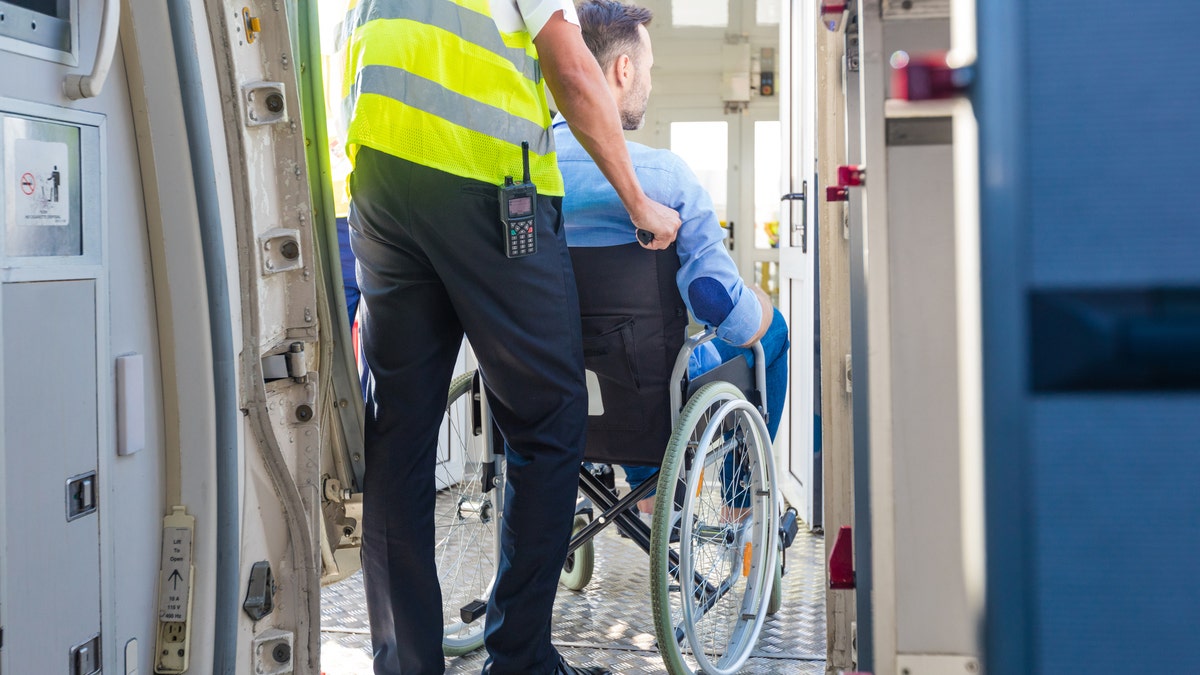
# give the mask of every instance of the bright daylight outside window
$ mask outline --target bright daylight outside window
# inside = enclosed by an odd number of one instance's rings
[[[728,7],[728,0],[672,0],[672,24],[677,27],[725,27],[729,24]]]
[[[760,249],[775,248],[779,246],[780,195],[782,194],[780,176],[781,167],[780,140],[781,127],[779,121],[757,121],[754,125],[755,148],[754,153],[755,231],[755,247]]]
[[[781,3],[787,0],[759,0],[756,4],[756,23],[761,26],[771,26],[779,24],[781,15]]]
[[[670,149],[681,157],[698,177],[700,183],[711,196],[717,216],[724,228],[727,222],[728,124],[723,121],[709,122],[673,122],[670,126]]]

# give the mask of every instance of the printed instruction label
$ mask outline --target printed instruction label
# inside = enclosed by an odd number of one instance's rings
[[[187,620],[191,578],[191,565],[192,529],[184,527],[165,527],[162,548],[162,558],[160,566],[160,592],[159,621],[164,622],[182,622]]]
[[[65,226],[70,224],[70,191],[68,183],[69,167],[69,153],[67,143],[22,139],[15,139],[14,155],[15,159],[12,179],[18,181],[15,193],[15,206],[16,224],[24,226]]]

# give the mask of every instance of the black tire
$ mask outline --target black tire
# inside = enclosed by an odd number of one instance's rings
[[[594,540],[589,539],[568,556],[560,576],[560,584],[573,591],[579,591],[586,587],[592,577],[595,565],[595,555]],[[573,524],[572,535],[580,531],[589,524],[589,519],[584,515],[576,515]]]

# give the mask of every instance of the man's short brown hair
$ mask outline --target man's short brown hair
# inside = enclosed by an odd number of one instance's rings
[[[637,26],[648,25],[653,16],[652,11],[646,8],[627,4],[613,0],[587,0],[578,5],[577,10],[584,41],[603,69],[607,69],[620,54],[625,54],[636,60],[640,52],[641,38]]]

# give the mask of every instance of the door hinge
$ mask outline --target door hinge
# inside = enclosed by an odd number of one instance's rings
[[[299,383],[307,381],[307,364],[305,358],[305,350],[304,343],[297,341],[290,344],[287,352],[266,356],[261,359],[264,382],[269,382],[281,379],[290,378]]]
[[[846,71],[852,73],[860,72],[859,48],[858,22],[856,13],[851,13],[845,33],[845,49]]]

